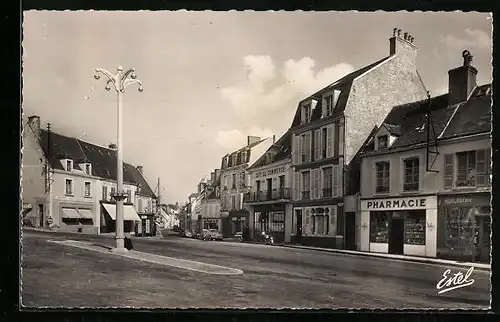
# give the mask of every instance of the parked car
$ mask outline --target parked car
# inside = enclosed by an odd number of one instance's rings
[[[210,232],[211,240],[218,240],[222,241],[223,240],[223,236],[222,233],[221,233],[216,229],[210,229]]]
[[[242,242],[244,241],[243,234],[242,232],[237,232],[234,237],[238,242]]]
[[[200,239],[205,240],[211,240],[211,233],[209,229],[202,229],[201,233],[200,234]]]
[[[189,231],[185,230],[187,231],[184,231],[184,236],[188,238],[192,238],[193,236],[193,234]]]

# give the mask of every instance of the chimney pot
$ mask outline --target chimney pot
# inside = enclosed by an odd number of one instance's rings
[[[393,37],[395,37],[397,33],[397,30],[399,29],[395,28],[393,30]]]
[[[462,53],[463,61],[463,65],[448,71],[449,78],[448,101],[448,105],[454,105],[467,100],[469,96],[473,89],[477,86],[476,79],[477,74],[478,70],[471,65],[472,61],[472,56],[468,50],[464,50]]]
[[[404,35],[404,40],[408,40],[408,32],[405,32]]]
[[[398,29],[397,32],[397,36],[400,37],[401,35],[402,30],[400,29]]]

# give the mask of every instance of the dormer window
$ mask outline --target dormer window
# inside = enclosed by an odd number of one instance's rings
[[[246,163],[247,161],[247,154],[245,150],[241,152],[241,157],[242,163]]]
[[[301,122],[302,124],[309,123],[311,119],[311,105],[309,102],[308,104],[304,104],[302,107],[302,112],[301,114],[302,118]]]
[[[383,135],[378,137],[378,149],[384,149],[388,148],[388,137],[387,135]]]
[[[328,116],[332,114],[333,112],[333,95],[331,94],[325,97],[325,108],[326,116]]]
[[[267,153],[266,154],[266,163],[272,163],[273,155],[273,153],[269,152]]]
[[[339,96],[341,91],[339,90],[333,90],[335,91],[329,93],[324,96],[324,102],[322,110],[322,116],[324,117],[332,115],[337,104]]]
[[[71,160],[66,160],[66,171],[72,171],[73,169],[73,161]]]
[[[87,164],[89,163],[85,164],[85,171],[87,175],[91,175],[91,164]]]
[[[237,165],[237,153],[236,153],[232,155],[232,164],[233,166]]]

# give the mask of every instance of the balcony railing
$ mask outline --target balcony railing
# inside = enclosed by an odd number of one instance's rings
[[[310,198],[310,191],[302,191],[302,200],[309,200]]]
[[[282,188],[278,189],[274,189],[270,191],[250,192],[245,194],[244,199],[245,202],[259,202],[272,201],[277,200],[290,199],[291,195],[291,189],[289,188]]]

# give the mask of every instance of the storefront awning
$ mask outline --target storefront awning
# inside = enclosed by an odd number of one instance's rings
[[[87,209],[78,209],[78,211],[81,217],[85,219],[94,219],[94,214],[91,210]]]
[[[135,211],[132,205],[124,205],[124,220],[135,221],[141,221],[140,217],[138,215]],[[114,204],[103,204],[104,207],[107,212],[111,218],[112,220],[116,220],[116,205]]]
[[[73,219],[78,218],[78,219],[82,217],[80,215],[75,208],[62,208],[62,217],[65,218],[69,218]]]

